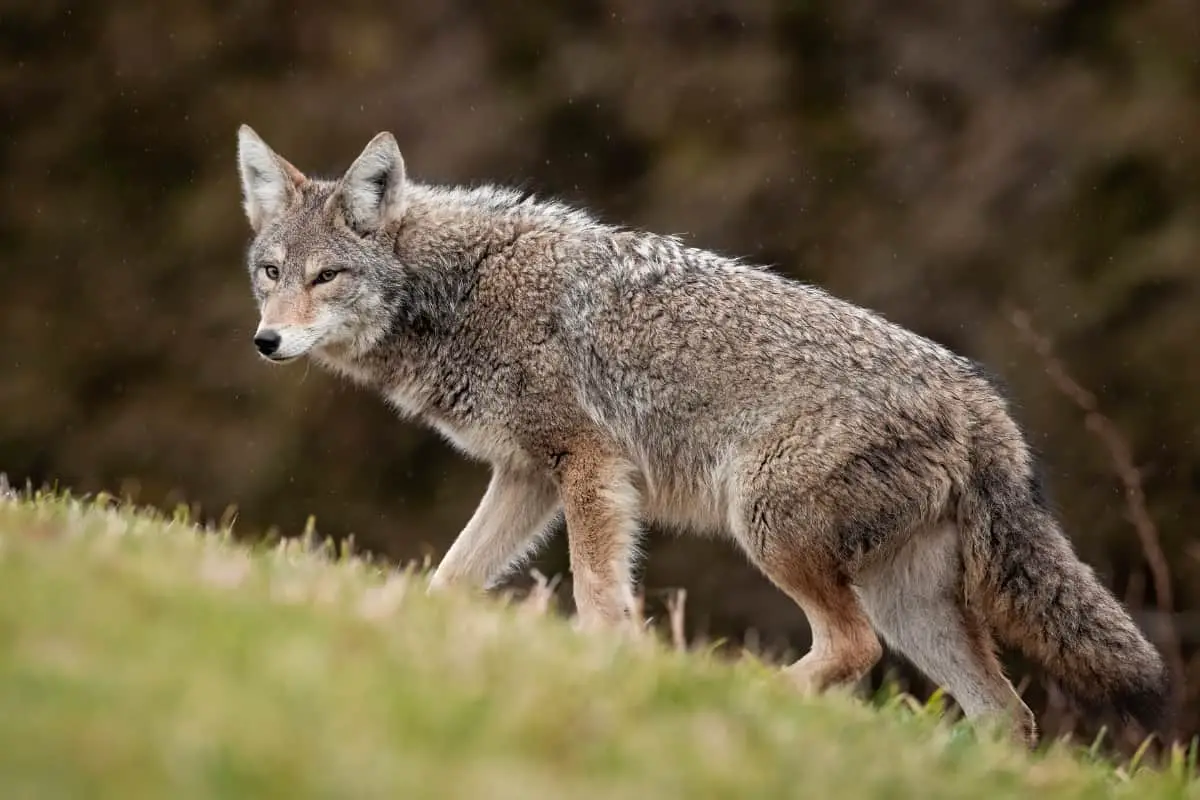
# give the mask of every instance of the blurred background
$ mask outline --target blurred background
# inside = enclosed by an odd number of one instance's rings
[[[423,429],[396,420],[380,400],[304,365],[270,368],[250,344],[257,319],[242,258],[250,233],[241,211],[235,163],[235,128],[244,121],[305,172],[339,175],[377,130],[395,132],[413,179],[435,182],[513,182],[590,207],[606,220],[687,236],[692,243],[776,265],[982,361],[1009,383],[1017,414],[1045,459],[1052,496],[1080,553],[1129,604],[1187,681],[1183,728],[1196,733],[1200,590],[1200,362],[1200,14],[1193,0],[695,0],[574,0],[570,2],[272,2],[1,0],[0,12],[0,468],[13,482],[117,493],[164,508],[187,502],[209,519],[236,505],[239,535],[299,534],[312,514],[318,531],[396,561],[439,557],[474,509],[488,476]],[[808,646],[803,615],[726,545],[651,534],[644,578],[649,612],[661,616],[667,590],[685,588],[688,635],[785,657]],[[1026,693],[1052,733],[1077,725],[1034,674]],[[561,534],[534,566],[549,575],[567,571]],[[896,660],[887,662],[918,693],[930,689]]]

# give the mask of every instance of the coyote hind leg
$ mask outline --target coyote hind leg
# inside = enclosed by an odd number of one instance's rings
[[[858,596],[833,556],[822,544],[820,532],[793,528],[787,535],[756,529],[767,522],[761,518],[744,527],[738,538],[751,561],[772,583],[796,602],[806,617],[813,635],[810,651],[784,671],[790,681],[806,694],[818,694],[834,688],[851,688],[861,680],[882,657],[882,647]]]
[[[787,558],[767,558],[761,565],[766,575],[798,604],[808,620],[812,633],[812,644],[809,652],[785,670],[789,679],[805,694],[822,693],[833,688],[852,688],[872,669],[882,656],[882,646],[856,594],[845,580],[834,573],[820,574]]]
[[[906,657],[931,680],[946,689],[970,719],[989,718],[1011,721],[1013,739],[1031,748],[1038,741],[1034,717],[1003,673],[990,631],[983,620],[962,602],[962,577],[957,528],[949,523],[918,532],[895,559],[865,572],[859,579],[859,592],[867,612],[887,642]]]

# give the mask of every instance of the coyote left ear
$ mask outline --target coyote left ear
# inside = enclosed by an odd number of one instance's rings
[[[397,143],[392,133],[382,132],[374,137],[341,179],[335,198],[340,199],[341,209],[349,226],[362,233],[371,233],[402,217],[405,209],[405,194],[406,176],[404,163]]]

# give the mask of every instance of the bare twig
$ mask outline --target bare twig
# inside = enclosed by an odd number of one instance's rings
[[[1173,589],[1168,562],[1161,545],[1157,527],[1147,507],[1142,482],[1142,472],[1136,464],[1131,446],[1114,423],[1100,411],[1097,397],[1078,383],[1067,371],[1061,360],[1055,355],[1050,339],[1036,330],[1029,314],[1021,309],[1010,311],[1010,320],[1022,338],[1042,360],[1047,374],[1057,389],[1075,404],[1085,414],[1085,425],[1107,449],[1115,471],[1124,488],[1127,519],[1135,529],[1148,567],[1158,606],[1165,620],[1170,620],[1174,606]],[[1169,622],[1160,629],[1161,638],[1179,688],[1185,675],[1185,666],[1177,631]]]
[[[1067,373],[1062,363],[1054,354],[1049,339],[1035,331],[1028,313],[1016,310],[1012,315],[1012,320],[1019,333],[1041,358],[1049,376],[1059,390],[1076,404],[1085,414],[1085,424],[1101,441],[1108,450],[1115,470],[1124,487],[1127,509],[1127,518],[1133,525],[1140,541],[1152,579],[1159,609],[1169,613],[1173,608],[1173,593],[1168,563],[1161,546],[1156,526],[1147,509],[1140,471],[1135,462],[1128,442],[1111,420],[1100,412],[1096,396],[1084,388]]]
[[[522,605],[530,610],[536,615],[545,615],[550,612],[554,599],[556,589],[562,577],[557,574],[549,579],[537,569],[531,569],[530,573],[534,581]]]
[[[685,632],[685,616],[684,612],[686,599],[686,590],[681,588],[671,594],[667,601],[667,607],[669,615],[671,639],[673,645],[677,650],[684,651],[688,648]]]

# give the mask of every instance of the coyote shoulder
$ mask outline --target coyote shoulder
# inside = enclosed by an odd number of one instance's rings
[[[467,455],[491,464],[491,480],[478,507],[435,571],[431,586],[491,584],[530,553],[559,514],[565,515],[577,613],[583,625],[622,625],[631,615],[631,567],[643,523],[725,535],[806,614],[813,633],[812,649],[786,672],[799,689],[815,692],[855,683],[880,659],[882,639],[946,689],[970,717],[1006,714],[1021,741],[1036,741],[1034,718],[1004,675],[994,648],[1006,643],[1036,661],[1087,710],[1109,711],[1153,729],[1167,708],[1165,665],[1122,606],[1077,556],[1040,492],[1034,459],[1002,395],[977,364],[883,318],[811,286],[668,237],[606,225],[582,211],[500,187],[436,187],[409,179],[394,137],[379,133],[336,181],[307,177],[243,125],[237,148],[245,211],[254,234],[246,259],[261,318],[253,341],[263,357],[278,364],[304,356],[381,394],[400,412],[433,427]]]

